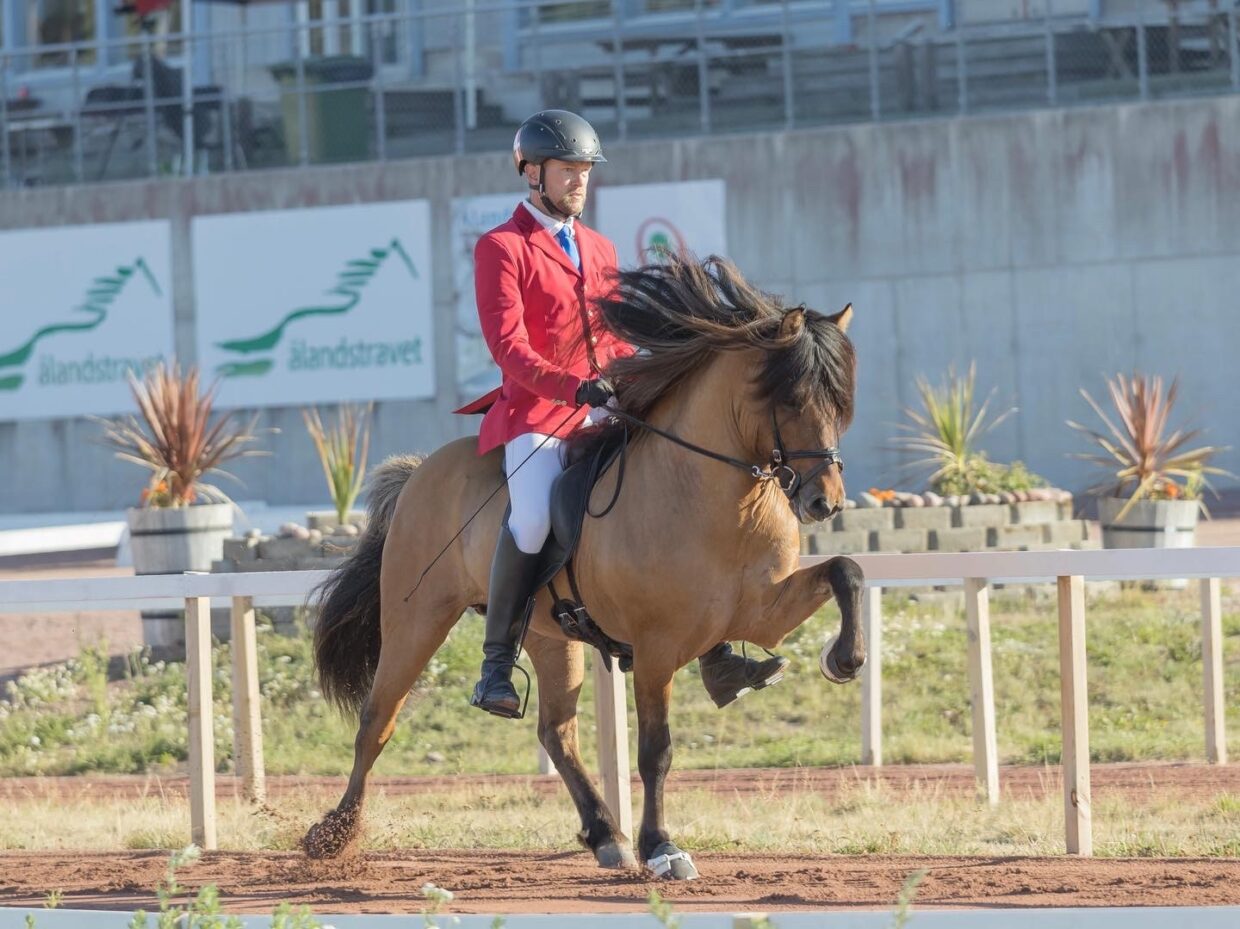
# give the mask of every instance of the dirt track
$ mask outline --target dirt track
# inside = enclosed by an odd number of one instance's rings
[[[916,897],[920,906],[967,906],[1240,905],[1240,859],[1074,859],[1068,858],[762,855],[704,852],[696,857],[703,878],[688,885],[658,885],[678,909],[723,911],[890,907],[910,871],[930,869]],[[454,912],[611,912],[643,910],[652,884],[641,874],[600,871],[586,852],[420,851],[372,853],[338,862],[312,863],[295,853],[211,853],[181,874],[185,887],[216,883],[230,911],[267,912],[280,900],[309,904],[317,912],[420,912],[425,905],[420,889],[427,881],[455,892]],[[166,852],[0,854],[0,905],[42,905],[48,890],[63,890],[63,906],[118,909],[153,906],[152,890],[164,875]],[[895,790],[931,789],[946,794],[967,794],[974,789],[972,769],[961,765],[871,768],[680,772],[673,776],[677,786],[743,793],[811,791],[830,794],[858,781],[880,781]],[[1174,792],[1183,796],[1240,793],[1240,765],[1101,765],[1093,768],[1093,797]],[[80,797],[128,797],[185,790],[184,780],[141,778],[0,779],[0,799],[37,796]],[[383,779],[374,788],[396,794],[488,784],[527,784],[542,792],[562,789],[555,777]],[[1039,796],[1060,791],[1057,768],[1004,768],[1001,777],[1008,796]],[[268,783],[271,796],[308,791],[335,797],[343,780],[336,778],[274,778]],[[228,795],[237,789],[232,779],[221,779],[220,792]]]
[[[683,885],[658,884],[659,891],[680,909],[722,911],[890,907],[908,874],[921,867],[930,870],[917,895],[918,906],[967,906],[1240,905],[1240,860],[1085,859],[760,856],[710,853],[698,857],[702,879]],[[179,875],[186,888],[216,882],[229,911],[268,912],[280,899],[309,904],[315,912],[420,912],[425,906],[420,887],[428,881],[455,892],[452,912],[618,912],[644,909],[652,882],[637,874],[601,871],[586,853],[522,853],[489,851],[384,852],[342,862],[314,864],[293,853],[211,853]],[[48,889],[62,889],[64,907],[121,909],[153,906],[152,888],[160,881],[167,860],[164,852],[82,854],[69,859],[61,854],[11,854],[0,857],[0,905],[41,906]]]

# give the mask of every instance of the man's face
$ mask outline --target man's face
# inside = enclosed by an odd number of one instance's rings
[[[567,162],[551,158],[543,164],[543,179],[547,195],[551,201],[567,213],[578,216],[584,208],[587,196],[590,172],[593,165],[589,162]],[[538,182],[538,166],[527,165],[526,170],[527,179],[531,185],[536,187]]]

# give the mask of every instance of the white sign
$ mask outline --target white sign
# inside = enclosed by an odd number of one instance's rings
[[[428,201],[407,201],[197,217],[192,225],[198,355],[204,375],[220,378],[218,405],[255,407],[430,397],[435,393]]]
[[[500,384],[500,374],[481,333],[475,298],[474,275],[474,248],[481,235],[510,219],[519,201],[519,195],[514,193],[454,199],[452,205],[452,256],[455,291],[457,383],[462,399],[468,400],[484,394]]]
[[[637,185],[605,186],[596,190],[598,229],[616,244],[620,267],[629,268],[656,260],[660,250],[689,250],[702,259],[711,254],[727,256],[726,219],[726,185],[722,179]]]
[[[141,375],[148,367],[173,356],[173,317],[171,301],[170,234],[168,223],[156,221],[0,232],[0,420],[109,415],[130,411],[134,406],[126,376],[129,370]]]

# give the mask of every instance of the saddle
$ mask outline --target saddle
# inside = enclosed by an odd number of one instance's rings
[[[618,659],[621,672],[632,670],[632,645],[618,642],[604,633],[589,615],[577,585],[573,562],[586,516],[601,517],[609,513],[616,499],[602,513],[589,513],[590,493],[601,477],[622,454],[627,441],[627,431],[621,428],[601,432],[594,446],[566,467],[552,484],[550,512],[551,534],[542,552],[543,564],[537,587],[546,586],[552,597],[552,617],[568,637],[596,647],[610,671],[613,667],[612,658]],[[563,570],[567,573],[571,597],[561,597],[552,580]]]

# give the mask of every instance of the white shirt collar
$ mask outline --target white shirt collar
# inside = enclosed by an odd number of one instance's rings
[[[553,236],[557,236],[561,228],[567,226],[571,237],[576,235],[573,226],[573,218],[571,217],[564,221],[557,220],[539,210],[527,199],[520,202]]]

